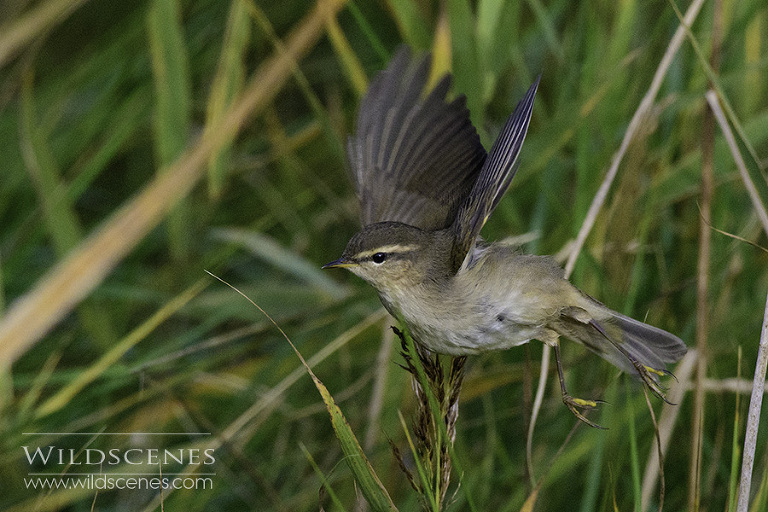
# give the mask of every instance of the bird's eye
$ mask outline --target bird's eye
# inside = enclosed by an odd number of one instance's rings
[[[379,252],[374,254],[371,258],[374,263],[378,265],[382,264],[387,258],[387,254],[383,252]]]

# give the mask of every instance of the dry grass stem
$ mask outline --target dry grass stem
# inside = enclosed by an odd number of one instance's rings
[[[176,202],[188,194],[205,172],[210,156],[232,139],[253,114],[263,108],[278,92],[290,76],[296,61],[309,51],[323,33],[326,17],[335,14],[344,4],[343,0],[320,0],[313,11],[308,14],[286,44],[287,53],[275,56],[260,67],[247,85],[242,95],[219,121],[215,129],[206,130],[197,143],[181,155],[165,172],[161,173],[133,198],[36,283],[33,288],[12,305],[0,322],[0,366],[11,364],[43,336],[78,303],[91,292],[140,241],[153,228],[166,216]]]
[[[727,144],[731,152],[745,187],[765,233],[768,235],[768,212],[760,197],[755,185],[750,176],[735,139],[722,109],[715,91],[709,90],[705,95],[708,102],[722,131]]]
[[[697,268],[696,346],[698,354],[696,373],[693,415],[691,423],[692,430],[689,470],[688,506],[691,511],[699,510],[702,458],[705,393],[703,385],[706,376],[707,364],[707,346],[710,310],[709,303],[709,287],[711,240],[712,233],[709,227],[711,216],[714,181],[714,165],[715,129],[712,109],[705,109],[704,114],[702,136],[702,153],[699,232],[699,242]],[[715,0],[713,10],[712,48],[710,58],[711,65],[715,72],[719,69],[721,30],[721,0]]]
[[[618,172],[618,168],[630,144],[651,108],[674,57],[677,53],[686,35],[686,26],[691,26],[695,20],[705,0],[696,0],[689,6],[684,18],[685,25],[681,24],[675,32],[665,52],[655,73],[650,86],[630,121],[619,149],[614,156],[610,167],[594,198],[577,236],[576,241],[565,267],[566,276],[570,276],[575,266],[576,260],[587,238],[606,199],[611,186]]]
[[[647,386],[643,387],[644,396],[646,403],[654,428],[656,444],[656,452],[659,459],[658,467],[660,487],[659,492],[659,511],[663,510],[664,501],[666,493],[666,482],[664,470],[664,452],[661,441],[659,425],[657,421],[655,413],[651,404]]]
[[[52,0],[39,5],[16,21],[7,23],[0,27],[0,69],[28,44],[41,36],[40,35],[62,21],[83,4],[87,0]]]
[[[379,420],[383,404],[386,387],[387,377],[389,373],[394,334],[390,328],[386,327],[383,330],[381,345],[377,357],[375,371],[374,383],[368,410],[368,427],[363,445],[367,450],[373,448],[379,432]]]
[[[533,464],[532,452],[533,446],[533,434],[536,422],[543,402],[547,379],[549,374],[550,350],[549,345],[544,344],[537,388],[531,413],[529,426],[526,439],[526,458],[527,468],[531,486],[535,487],[536,481]]]
[[[712,393],[726,393],[751,394],[753,386],[751,381],[745,379],[733,378],[729,378],[725,379],[705,379],[702,384],[703,389],[707,392]],[[694,390],[695,382],[685,382],[680,380],[685,390]]]
[[[687,388],[686,383],[689,383],[696,367],[698,356],[696,349],[691,349],[673,371],[680,381],[673,381],[667,394],[667,398],[670,403],[664,403],[658,423],[659,441],[661,454],[666,454],[673,431],[678,419]],[[645,467],[641,490],[641,496],[642,510],[648,510],[651,498],[655,492],[659,477],[659,450],[654,446],[650,451]]]
[[[565,275],[567,279],[574,269],[576,260],[587,238],[606,199],[611,186],[616,176],[620,164],[635,134],[651,108],[665,76],[673,59],[680,47],[686,34],[686,27],[681,24],[675,32],[663,56],[655,73],[650,86],[630,121],[619,149],[614,156],[612,163],[592,202],[580,229],[565,266]],[[526,441],[529,472],[533,480],[531,453],[532,440],[538,414],[538,410],[541,406],[546,385],[546,375],[539,380]],[[703,0],[696,0],[689,6],[684,18],[684,22],[688,27],[694,22],[704,2]],[[541,369],[543,375],[548,367],[551,352],[551,348],[545,344],[543,348]]]
[[[751,480],[757,441],[757,437],[760,420],[760,414],[765,383],[766,371],[768,364],[768,298],[767,296],[759,346],[758,355],[750,400],[744,445],[739,493],[737,505],[737,512],[747,512],[750,498]]]

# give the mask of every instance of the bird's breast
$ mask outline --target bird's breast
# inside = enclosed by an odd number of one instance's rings
[[[514,289],[501,294],[481,281],[466,282],[458,276],[444,288],[414,287],[401,294],[382,294],[382,301],[392,315],[401,316],[416,339],[432,351],[455,355],[465,355],[524,344],[541,333],[541,324],[528,322],[530,315],[521,310],[521,304]]]

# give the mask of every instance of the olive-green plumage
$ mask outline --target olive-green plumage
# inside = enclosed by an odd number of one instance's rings
[[[447,74],[429,94],[424,94],[430,58],[413,59],[405,47],[399,51],[388,68],[376,77],[362,102],[355,135],[348,142],[350,164],[361,207],[363,229],[353,236],[340,258],[325,267],[345,267],[372,284],[389,312],[402,318],[417,341],[436,353],[463,355],[512,347],[536,339],[555,347],[559,364],[558,340],[560,335],[581,343],[621,369],[639,376],[653,391],[662,396],[656,377],[664,372],[665,364],[677,361],[687,352],[684,343],[676,336],[613,311],[575,288],[564,278],[562,269],[549,257],[525,255],[503,244],[487,244],[479,238],[480,230],[508,188],[517,169],[518,157],[528,128],[538,81],[532,85],[507,121],[488,155],[470,122],[463,95],[450,102],[444,101],[452,78]],[[581,419],[590,422],[573,409],[595,403],[568,397],[563,385],[564,400]]]

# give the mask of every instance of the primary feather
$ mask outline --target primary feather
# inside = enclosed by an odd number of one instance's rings
[[[401,47],[389,67],[375,78],[361,103],[356,132],[348,140],[348,154],[354,181],[361,207],[361,221],[364,226],[378,222],[393,221],[428,230],[442,229],[451,225],[459,208],[471,191],[486,157],[486,153],[469,118],[465,97],[461,95],[449,103],[445,98],[451,83],[451,76],[446,74],[426,97],[422,97],[426,85],[430,63],[429,55],[413,59],[408,47]]]
[[[460,207],[453,225],[456,239],[452,256],[453,271],[455,272],[471,263],[471,257],[481,229],[509,187],[519,165],[519,156],[529,125],[535,97],[539,82],[540,76],[530,87],[526,94],[506,121],[505,125],[487,157],[470,194]]]

